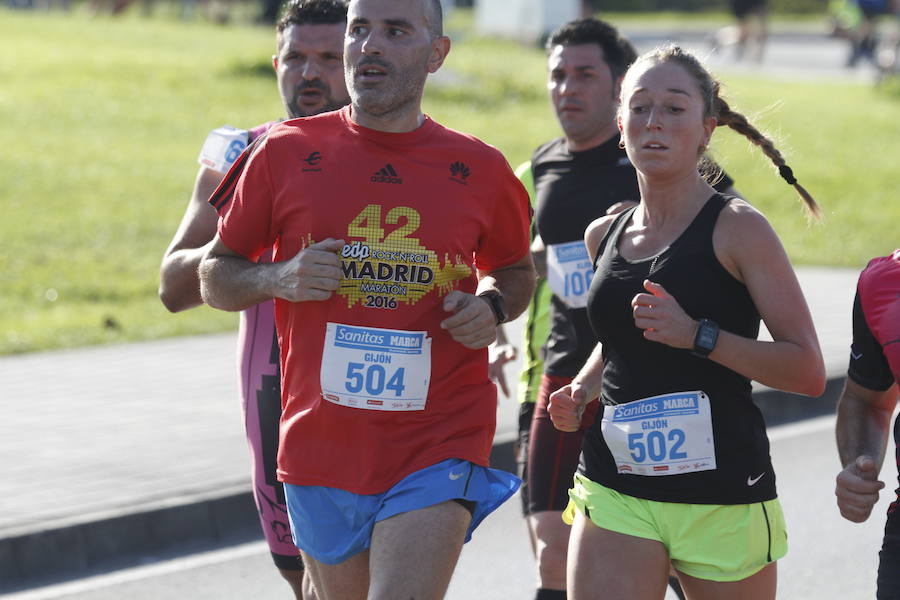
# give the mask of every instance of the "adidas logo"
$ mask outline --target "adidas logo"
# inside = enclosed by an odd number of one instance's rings
[[[381,169],[377,171],[371,176],[370,181],[376,183],[402,184],[403,180],[394,169],[391,164],[388,163]]]

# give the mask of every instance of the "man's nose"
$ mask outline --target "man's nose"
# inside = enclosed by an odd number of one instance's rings
[[[383,50],[382,45],[382,41],[379,37],[377,32],[373,30],[374,31],[370,31],[362,43],[362,53],[368,55],[381,55]]]
[[[305,63],[301,74],[304,80],[312,80],[319,79],[320,75],[320,69],[316,60],[310,59]]]

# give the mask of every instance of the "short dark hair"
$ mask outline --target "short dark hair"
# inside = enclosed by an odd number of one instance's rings
[[[291,25],[311,25],[344,23],[347,19],[347,2],[343,0],[289,0],[284,6],[282,15],[277,24],[277,29],[279,33]]]
[[[547,41],[547,51],[550,52],[555,45],[565,46],[589,44],[596,44],[602,49],[604,58],[614,78],[623,77],[629,66],[637,59],[637,52],[629,41],[623,37],[612,25],[594,18],[586,18],[572,21],[565,24],[553,31]]]

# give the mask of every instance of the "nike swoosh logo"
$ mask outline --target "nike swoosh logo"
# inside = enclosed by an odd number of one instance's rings
[[[462,477],[463,477],[464,473],[452,473],[452,471],[449,475],[449,479],[452,480],[457,480]]]
[[[764,472],[755,478],[752,478],[748,476],[747,483],[748,486],[754,486],[765,474],[765,472]]]
[[[861,353],[857,354],[851,351],[851,358],[854,360],[858,360],[863,357],[863,353]]]

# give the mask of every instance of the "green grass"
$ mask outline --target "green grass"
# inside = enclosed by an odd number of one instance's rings
[[[219,26],[201,21],[186,24],[163,18],[90,19],[81,11],[71,15],[0,11],[0,121],[0,181],[0,236],[3,240],[0,275],[0,354],[232,329],[236,316],[203,308],[172,316],[163,309],[156,296],[159,260],[177,225],[193,186],[198,148],[211,128],[226,123],[246,127],[279,116],[282,110],[268,66],[275,39],[269,27]],[[716,152],[744,194],[770,217],[794,260],[803,264],[861,266],[868,257],[888,251],[897,245],[896,157],[900,155],[900,99],[895,89],[846,84],[776,82],[725,77],[735,106],[754,114],[781,98],[782,105],[763,114],[757,122],[776,134],[798,176],[821,203],[827,219],[821,224],[808,226],[792,190],[779,179],[760,154],[735,135],[719,131]],[[425,110],[442,123],[474,134],[502,149],[513,166],[528,158],[533,148],[558,133],[544,90],[544,54],[538,49],[476,38],[468,32],[464,13],[450,24],[460,34],[446,65],[452,76],[428,89]]]

